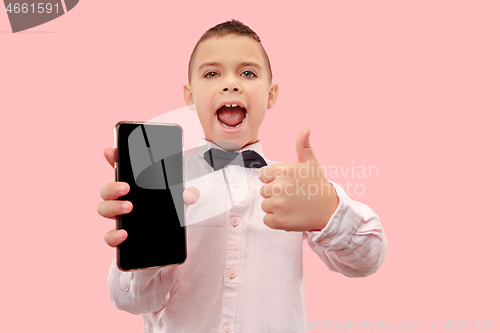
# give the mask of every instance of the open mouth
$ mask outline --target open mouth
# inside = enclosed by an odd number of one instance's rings
[[[217,117],[222,126],[229,129],[233,129],[241,127],[246,118],[246,109],[238,104],[226,104],[217,110]]]

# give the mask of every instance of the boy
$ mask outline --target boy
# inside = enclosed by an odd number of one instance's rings
[[[272,80],[270,63],[257,35],[242,23],[232,20],[213,27],[202,36],[193,50],[189,65],[189,83],[184,86],[185,101],[197,111],[205,136],[200,142],[198,154],[185,160],[186,186],[184,198],[189,208],[186,214],[188,243],[188,259],[183,265],[124,273],[118,270],[114,261],[111,265],[108,280],[112,302],[117,308],[143,316],[145,332],[203,333],[218,332],[297,332],[296,323],[305,321],[302,256],[302,243],[305,238],[329,269],[355,278],[374,274],[385,258],[386,241],[383,229],[377,216],[368,206],[351,200],[339,186],[327,180],[309,144],[309,128],[300,132],[296,142],[298,159],[297,163],[278,163],[262,158],[262,144],[258,139],[258,132],[267,110],[275,105],[280,88]],[[114,219],[116,215],[129,213],[132,209],[131,203],[114,200],[130,191],[126,183],[110,183],[102,189],[101,195],[104,200],[97,209],[102,216]],[[106,243],[114,248],[126,238],[126,230],[112,230],[105,235]],[[217,159],[222,150],[233,152],[243,163],[226,165]],[[112,166],[116,155],[108,147],[105,151],[106,158]],[[195,177],[210,172],[207,177]]]

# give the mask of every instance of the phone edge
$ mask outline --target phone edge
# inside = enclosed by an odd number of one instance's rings
[[[181,125],[173,123],[160,123],[154,122],[132,121],[120,121],[114,125],[114,148],[117,149],[118,147],[118,127],[122,124],[150,125],[175,126],[181,128],[182,162],[183,192],[185,189],[185,160],[184,137],[184,130]],[[186,262],[187,258],[187,243],[186,212],[186,205],[184,201],[184,228],[185,248],[184,246],[185,254],[185,258],[183,262],[168,265],[148,267],[144,268],[130,269],[123,269],[120,264],[120,257],[119,244],[116,248],[116,262],[118,269],[124,272],[129,272],[145,270],[150,269],[167,267],[180,265]],[[115,174],[115,182],[119,181],[118,176],[118,151],[117,153],[114,166]],[[116,229],[118,230],[120,225],[120,221],[118,216],[115,218],[116,222]]]

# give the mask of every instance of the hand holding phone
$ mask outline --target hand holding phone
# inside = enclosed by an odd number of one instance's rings
[[[129,201],[115,200],[118,198],[128,193],[130,189],[129,185],[124,182],[113,182],[105,185],[101,190],[101,197],[104,201],[99,204],[97,209],[99,214],[103,217],[116,221],[116,216],[130,213],[133,208]],[[122,229],[118,230],[114,227],[104,235],[104,239],[107,245],[111,247],[116,247],[127,238],[127,232]],[[194,205],[200,197],[200,191],[195,187],[189,187],[184,190],[183,196],[187,211],[191,205]],[[117,150],[116,148],[106,147],[103,154],[106,160],[113,169],[115,163]],[[126,202],[131,206],[125,208],[121,205]],[[125,190],[120,190],[122,185]]]
[[[116,174],[118,180],[123,179],[127,182],[116,181],[103,187],[101,195],[104,200],[98,207],[98,212],[105,217],[118,219],[118,230],[111,230],[105,236],[106,243],[111,246],[118,246],[117,261],[119,268],[125,271],[179,264],[185,260],[186,254],[185,250],[184,201],[187,206],[196,202],[201,194],[196,188],[183,189],[182,132],[179,126],[163,124],[122,122],[116,125],[123,130],[117,132],[117,139],[122,138],[121,144],[117,141],[118,149],[113,150],[108,147],[105,151],[105,156],[111,166],[120,161],[120,151],[123,155]],[[174,199],[178,200],[174,206]]]

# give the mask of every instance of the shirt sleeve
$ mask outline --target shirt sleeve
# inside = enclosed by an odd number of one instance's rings
[[[350,277],[365,277],[376,272],[385,258],[387,249],[387,242],[382,225],[378,216],[365,204],[350,199],[343,189],[338,185],[330,181],[335,188],[339,201],[339,205],[325,227],[319,231],[310,231],[304,232],[304,237],[312,249],[321,259],[331,271],[339,272]]]
[[[111,264],[107,281],[111,299],[114,306],[119,309],[134,314],[141,314],[159,310],[169,301],[169,292],[173,285],[176,278],[179,266],[172,266],[160,268],[153,268],[144,270],[127,272],[119,270],[116,263],[116,259],[114,259]]]

